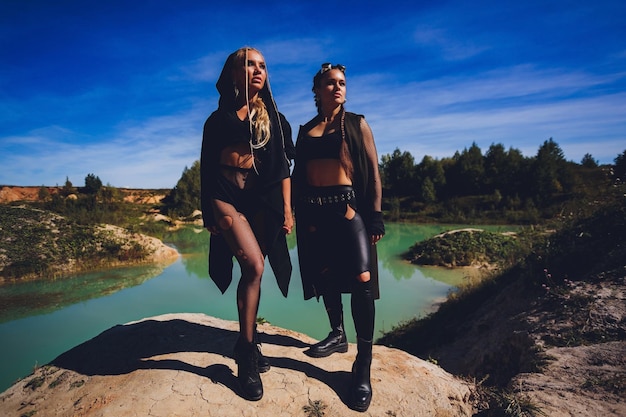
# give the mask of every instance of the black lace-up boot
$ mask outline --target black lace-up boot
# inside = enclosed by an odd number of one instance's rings
[[[237,377],[239,381],[242,396],[246,399],[252,401],[256,401],[261,399],[263,395],[263,388],[261,379],[259,373],[258,360],[259,362],[259,351],[257,345],[253,342],[248,342],[241,338],[239,338],[235,346],[234,355],[238,368],[238,373]]]
[[[270,367],[270,363],[269,359],[262,354],[260,346],[260,342],[258,340],[257,326],[255,323],[254,332],[254,342],[257,348],[258,352],[258,364],[259,372],[262,373],[269,371]]]
[[[366,341],[361,339],[357,339],[357,345],[358,349],[357,356],[352,368],[352,379],[350,389],[350,401],[349,405],[352,409],[360,412],[364,412],[369,408],[372,398],[372,389],[370,379],[370,373],[372,357],[372,341]]]

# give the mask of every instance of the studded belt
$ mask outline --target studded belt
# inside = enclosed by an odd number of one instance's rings
[[[355,198],[355,190],[348,191],[349,192],[323,196],[307,196],[303,198],[303,201],[309,204],[322,205],[343,203],[348,202]]]

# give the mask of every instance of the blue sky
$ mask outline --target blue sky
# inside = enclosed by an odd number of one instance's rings
[[[216,79],[228,54],[242,45],[256,46],[266,57],[271,85],[280,111],[284,113],[295,131],[315,114],[310,81],[323,61],[347,65],[348,110],[364,114],[373,129],[380,156],[398,149],[410,152],[418,163],[426,155],[438,158],[450,157],[475,143],[485,152],[494,143],[518,149],[527,157],[534,156],[543,141],[553,138],[568,159],[579,163],[587,152],[601,163],[610,163],[626,149],[626,3],[622,0],[572,1],[402,1],[398,2],[342,1],[177,1],[1,0],[0,11],[0,185],[63,185],[66,179],[79,186],[90,172],[114,187],[173,188],[184,170],[199,158],[203,120],[217,107]]]

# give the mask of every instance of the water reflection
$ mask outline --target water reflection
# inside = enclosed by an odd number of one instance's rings
[[[0,286],[0,323],[35,315],[45,314],[87,300],[103,297],[117,292],[123,289],[140,285],[146,281],[162,273],[166,265],[144,265],[137,267],[127,267],[110,269],[51,280],[39,281],[33,281],[22,283],[10,283]]]
[[[408,250],[414,243],[444,232],[468,226],[436,225],[423,225],[392,223],[386,225],[387,234],[378,244],[379,267],[396,280],[409,279],[413,278],[417,267],[425,276],[445,283],[449,285],[457,285],[464,276],[460,271],[441,268],[418,267],[402,259],[402,254]],[[207,259],[209,234],[206,230],[196,227],[189,227],[168,235],[166,240],[176,246],[183,254],[183,263],[188,272],[199,278],[209,278],[207,273],[208,263]],[[289,234],[286,239],[294,264],[294,272],[297,268],[296,241],[295,234]]]

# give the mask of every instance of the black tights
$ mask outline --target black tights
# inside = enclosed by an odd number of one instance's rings
[[[237,289],[237,304],[241,337],[252,343],[260,299],[261,281],[264,268],[264,255],[248,220],[243,214],[237,211],[233,205],[219,200],[213,200],[214,210],[220,231],[223,235],[241,267],[241,275]]]

